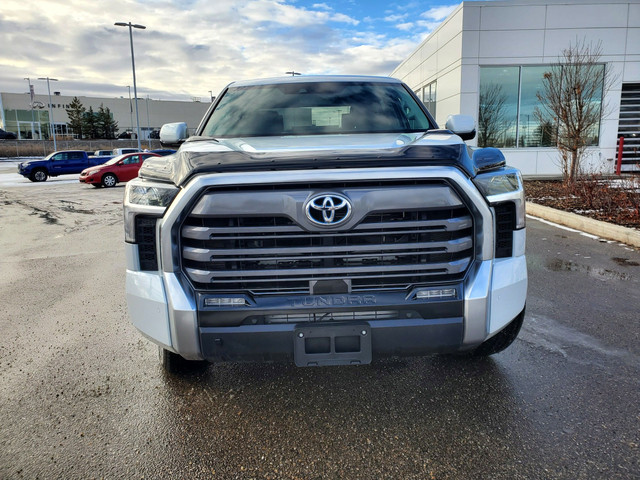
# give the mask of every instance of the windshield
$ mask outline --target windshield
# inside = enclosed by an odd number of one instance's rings
[[[103,164],[105,165],[113,165],[117,163],[125,157],[127,155],[121,155],[114,157]]]
[[[372,82],[310,82],[238,87],[232,87],[227,90],[204,127],[202,135],[214,137],[275,136],[359,133],[404,132],[425,131],[432,128],[426,115],[414,99],[401,84]]]

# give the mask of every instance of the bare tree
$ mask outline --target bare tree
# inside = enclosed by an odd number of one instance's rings
[[[598,136],[598,129],[605,107],[603,100],[611,85],[611,75],[600,60],[602,53],[601,41],[595,45],[579,40],[562,51],[557,64],[551,65],[549,71],[544,73],[542,90],[536,94],[541,106],[535,108],[534,115],[542,125],[551,119],[557,126],[556,144],[561,156],[563,174],[565,182],[572,183],[581,172],[581,165],[586,147],[593,144]]]
[[[508,129],[510,125],[507,120],[506,109],[507,96],[503,91],[502,85],[496,84],[490,84],[482,87],[479,93],[478,135],[478,147],[496,146],[499,135]]]

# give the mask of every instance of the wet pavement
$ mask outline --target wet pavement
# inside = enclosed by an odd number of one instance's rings
[[[125,188],[99,189],[68,183],[26,184],[0,190],[0,303],[4,306],[0,321],[0,478],[46,478],[381,479],[629,479],[640,478],[640,314],[640,252],[614,243],[609,243],[528,219],[529,296],[524,329],[512,347],[489,359],[471,360],[455,356],[379,360],[368,366],[301,369],[285,364],[224,364],[212,366],[202,373],[178,377],[167,376],[159,366],[156,347],[138,334],[128,321],[124,295],[124,257],[120,202]]]

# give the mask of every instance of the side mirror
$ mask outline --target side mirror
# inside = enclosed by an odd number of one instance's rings
[[[506,166],[506,160],[503,153],[499,149],[490,147],[484,147],[473,151],[472,160],[477,174],[502,168]]]
[[[177,123],[171,123],[163,125],[160,131],[160,141],[163,146],[178,146],[188,138],[188,130],[186,122],[179,122]]]
[[[473,117],[466,115],[450,115],[447,119],[445,126],[446,129],[450,130],[457,135],[463,140],[470,140],[474,138],[476,134],[475,123]]]

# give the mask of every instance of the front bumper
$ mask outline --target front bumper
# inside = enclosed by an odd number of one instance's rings
[[[296,358],[296,340],[301,328],[319,327],[328,336],[332,336],[331,324],[337,333],[342,325],[358,325],[371,333],[365,347],[370,346],[372,356],[428,354],[472,349],[501,330],[524,310],[527,287],[527,274],[525,256],[525,229],[513,230],[513,255],[505,258],[494,258],[493,211],[469,179],[453,169],[415,168],[384,173],[401,178],[415,178],[423,174],[437,178],[448,178],[459,187],[477,213],[477,253],[472,266],[463,280],[454,286],[458,292],[455,300],[443,303],[425,300],[417,306],[409,291],[392,295],[372,293],[376,299],[375,310],[366,305],[345,309],[352,312],[383,311],[396,313],[384,318],[368,318],[364,315],[345,322],[336,314],[346,311],[339,303],[341,295],[326,295],[322,305],[314,300],[314,296],[276,296],[275,305],[262,301],[247,304],[239,310],[228,310],[236,307],[205,309],[201,297],[184,278],[175,261],[175,242],[171,229],[196,192],[215,182],[222,184],[255,184],[274,182],[267,173],[220,174],[208,177],[197,177],[179,193],[168,211],[156,225],[158,271],[141,271],[138,245],[127,243],[127,299],[132,322],[147,337],[161,346],[190,360],[291,360]],[[346,170],[317,172],[318,182],[347,178],[380,178],[378,170]],[[305,313],[307,309],[321,314],[319,319],[296,319],[295,314]],[[308,171],[287,173],[292,182],[308,177]],[[282,316],[294,314],[292,321],[266,320],[265,315]],[[450,288],[452,284],[432,285],[428,288]],[[325,323],[325,314],[337,317]],[[305,305],[306,299],[311,299],[311,305]],[[355,360],[362,361],[361,354]]]
[[[326,322],[257,323],[252,325],[251,314],[220,310],[220,324],[216,325],[214,311],[199,312],[198,300],[186,291],[174,273],[155,273],[135,271],[137,254],[134,245],[127,244],[128,269],[126,279],[126,290],[130,316],[135,326],[152,341],[191,360],[206,359],[211,361],[244,360],[270,361],[293,360],[297,328],[326,325]],[[369,326],[371,333],[371,349],[373,357],[392,355],[412,355],[460,351],[473,348],[502,329],[523,310],[526,296],[527,278],[525,256],[483,261],[460,286],[460,297],[453,301],[424,302],[418,305],[402,294],[403,300],[385,304],[377,304],[376,308],[398,312],[397,316],[380,320],[361,321],[356,319],[352,324]],[[294,314],[305,310],[277,309],[270,309],[271,314]],[[340,303],[343,295],[325,296]],[[371,311],[370,305],[349,310]],[[309,297],[300,297],[300,302],[309,302]],[[253,313],[265,314],[264,308]],[[337,313],[345,308],[333,308]],[[344,325],[338,320],[334,325]]]
[[[79,177],[79,181],[80,183],[93,184],[101,183],[101,180],[98,175],[85,175],[87,176],[80,175]]]

